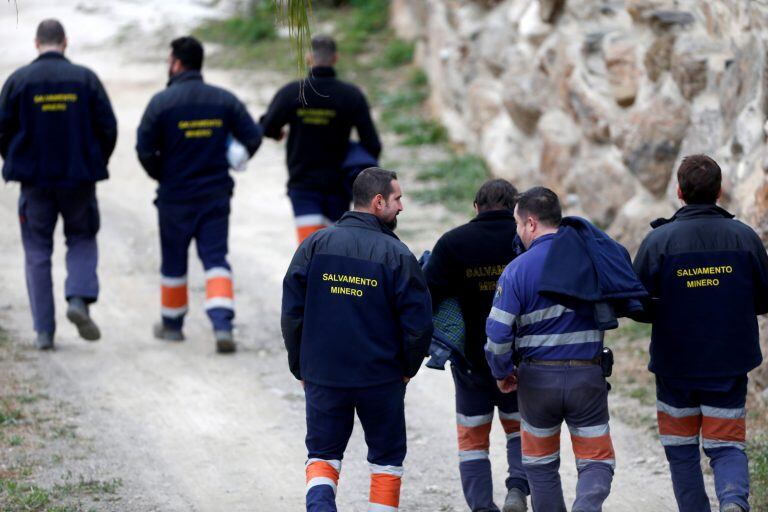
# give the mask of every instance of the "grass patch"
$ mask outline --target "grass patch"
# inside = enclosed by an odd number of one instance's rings
[[[377,62],[383,67],[388,68],[396,68],[411,63],[413,59],[415,47],[413,43],[398,39],[394,39],[387,44],[380,58]]]
[[[624,337],[630,340],[646,339],[650,340],[652,327],[651,324],[643,323],[628,319],[620,325],[616,331],[617,335]]]
[[[47,505],[51,502],[51,495],[49,491],[32,484],[19,483],[11,480],[0,479],[0,504],[5,512],[29,512],[43,511]]]
[[[271,2],[257,1],[252,1],[244,11],[231,18],[221,19],[213,19],[205,21],[197,28],[196,33],[201,39],[216,43],[231,45],[250,45],[277,38],[276,21],[276,12]]]
[[[748,442],[747,451],[750,461],[751,492],[750,503],[753,510],[768,510],[768,435],[764,434]]]
[[[414,195],[419,200],[430,203],[435,202],[443,204],[452,209],[459,211],[463,211],[472,203],[476,189],[486,180],[490,177],[490,173],[483,159],[475,155],[454,156],[456,157],[436,163],[421,171],[417,177],[418,181],[425,183],[428,187],[416,191]]]

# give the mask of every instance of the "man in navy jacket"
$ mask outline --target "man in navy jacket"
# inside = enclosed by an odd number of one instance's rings
[[[342,167],[349,150],[350,135],[353,128],[358,132],[359,148],[376,160],[381,152],[381,144],[370,114],[365,96],[358,87],[337,79],[334,67],[338,59],[336,44],[332,38],[321,35],[313,37],[308,61],[311,68],[308,78],[287,84],[278,91],[260,121],[266,137],[281,140],[284,135],[284,127],[288,124],[289,130],[287,144],[288,194],[293,207],[299,244],[312,233],[337,221],[349,208],[350,198],[345,186],[345,174]]]
[[[641,244],[634,262],[635,269],[650,294],[645,310],[653,324],[649,369],[656,374],[659,434],[670,465],[674,490],[680,511],[710,510],[700,465],[700,441],[714,471],[716,491],[721,511],[736,512],[748,510],[749,480],[748,463],[745,451],[745,407],[748,372],[762,362],[756,315],[768,313],[768,257],[760,239],[753,230],[716,205],[721,193],[721,170],[715,161],[703,154],[685,157],[678,170],[678,196],[685,205],[670,219],[660,219],[652,223],[653,229]]]
[[[161,304],[162,323],[155,325],[154,332],[157,338],[173,341],[183,341],[182,327],[187,308],[187,267],[188,247],[194,237],[205,270],[206,282],[206,310],[212,323],[217,352],[231,352],[236,350],[231,328],[234,315],[234,300],[231,270],[227,258],[227,246],[230,204],[234,183],[230,176],[226,150],[232,137],[240,142],[252,157],[261,143],[261,128],[256,125],[243,104],[230,92],[203,82],[201,71],[203,60],[203,46],[193,37],[181,37],[171,43],[168,88],[152,97],[138,128],[136,149],[140,161],[147,173],[158,182],[156,205],[158,209],[162,257]]]
[[[21,182],[19,213],[25,258],[26,279],[38,349],[51,349],[54,345],[55,323],[51,271],[54,229],[59,215],[63,218],[67,247],[65,295],[68,302],[67,317],[77,326],[80,336],[88,340],[99,340],[100,331],[89,315],[89,305],[97,301],[99,286],[96,272],[98,255],[96,236],[100,223],[94,183],[108,178],[107,164],[116,143],[117,125],[107,94],[96,75],[89,69],[73,64],[63,56],[68,43],[63,27],[58,20],[49,19],[39,23],[35,43],[40,57],[10,75],[0,94],[0,153],[4,159],[3,176],[6,181]]]
[[[416,258],[393,233],[398,213],[402,210],[401,192],[395,172],[370,167],[359,175],[353,185],[354,210],[345,214],[336,225],[312,234],[299,247],[284,277],[281,324],[291,372],[304,384],[306,397],[308,459],[306,469],[308,511],[335,511],[335,492],[344,451],[351,434],[356,411],[365,432],[371,475],[370,509],[396,511],[399,503],[400,485],[406,449],[404,406],[405,385],[417,372],[428,350],[432,332],[431,301],[425,280]]]

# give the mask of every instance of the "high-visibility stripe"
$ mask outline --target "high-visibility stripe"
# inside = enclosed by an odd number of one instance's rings
[[[369,468],[372,474],[388,474],[393,475],[398,477],[402,477],[404,473],[404,470],[402,466],[380,465],[369,463]]]
[[[554,453],[549,455],[543,456],[532,456],[523,454],[521,458],[524,465],[542,465],[551,463],[557,461],[559,458],[559,450]]]
[[[657,419],[660,435],[667,435],[687,437],[693,436],[698,434],[702,424],[702,417],[699,415],[694,416],[674,417],[662,411],[657,411]]]
[[[489,457],[489,450],[468,450],[466,451],[459,451],[458,455],[460,462],[466,462],[475,460],[488,459]]]
[[[378,503],[369,503],[368,512],[397,512],[399,507],[395,507]]]
[[[521,337],[517,340],[518,346],[522,348],[537,347],[549,347],[569,345],[583,343],[588,343],[601,342],[603,339],[603,331],[597,330],[587,330],[567,333],[553,334],[529,335]]]
[[[662,445],[666,447],[672,446],[695,445],[699,444],[699,435],[687,436],[660,435],[660,440]]]
[[[336,492],[341,464],[338,460],[311,459],[307,461],[306,470],[306,480],[307,484],[306,489],[308,491],[313,487],[320,485],[330,485],[335,493]]]
[[[185,284],[174,286],[161,285],[161,306],[167,308],[174,309],[186,307],[188,302],[187,295],[187,285]]]
[[[173,308],[161,307],[161,316],[168,318],[178,318],[185,315],[188,310],[188,306],[177,308]]]
[[[560,305],[555,305],[550,307],[534,311],[520,316],[518,321],[520,326],[524,326],[545,320],[556,318],[563,315],[563,314],[572,312],[572,310]]]
[[[187,284],[187,276],[173,277],[165,276],[161,276],[161,286],[174,287],[182,286]]]
[[[728,418],[714,418],[705,415],[702,420],[701,435],[704,440],[738,442],[744,442],[746,438],[746,423],[744,417],[732,419]]]
[[[578,459],[601,460],[611,460],[615,459],[615,455],[610,434],[606,434],[594,437],[583,437],[571,434],[571,439],[575,457]]]
[[[206,296],[208,299],[220,297],[227,298],[232,298],[234,297],[232,280],[228,277],[214,277],[208,279],[206,283]]]
[[[609,423],[602,424],[593,426],[581,427],[569,426],[569,430],[572,436],[576,436],[586,438],[594,438],[603,436],[610,433]]]
[[[499,413],[500,421],[505,432],[507,439],[515,438],[520,436],[521,421],[520,412],[512,413],[505,413],[500,411]]]
[[[704,449],[712,449],[728,447],[735,448],[745,451],[746,442],[738,442],[724,441],[704,439],[702,441],[702,445]]]
[[[738,419],[746,417],[746,410],[744,407],[738,408],[719,408],[702,405],[701,408],[701,412],[703,416],[712,418],[733,419]]]
[[[485,346],[485,350],[495,355],[502,355],[511,352],[513,344],[512,342],[506,343],[497,343],[488,338]]]
[[[541,458],[550,457],[555,454],[559,454],[560,444],[560,426],[549,428],[538,428],[530,425],[523,421],[521,434],[522,442],[522,453],[532,460]]]
[[[701,407],[688,407],[682,408],[674,407],[660,400],[657,400],[657,411],[661,411],[673,417],[678,418],[690,416],[696,416],[701,414]]]
[[[473,427],[483,425],[487,423],[492,422],[493,418],[493,413],[482,415],[470,416],[457,413],[457,424],[468,427]]]
[[[297,235],[297,239],[299,244],[303,242],[307,238],[315,232],[321,230],[327,226],[319,224],[317,225],[302,226],[296,228]]]
[[[328,218],[321,214],[307,214],[305,215],[299,215],[295,217],[295,225],[297,228],[304,227],[320,226],[321,228],[332,224]]]
[[[392,474],[372,473],[370,483],[369,510],[376,510],[373,505],[381,505],[389,507],[393,510],[398,510],[399,502],[401,482],[401,478]],[[390,510],[380,508],[377,510]]]
[[[220,297],[216,297],[205,300],[205,309],[207,310],[217,308],[227,309],[234,310],[234,300],[230,298]]]
[[[484,424],[470,427],[458,424],[457,423],[458,443],[459,451],[471,451],[482,450],[487,451],[490,445],[489,436],[491,429],[491,421]]]
[[[616,464],[615,459],[591,460],[593,459],[581,459],[577,458],[576,463],[577,469],[581,469],[590,464],[597,463],[606,464],[610,466],[611,468],[615,468]]]
[[[489,318],[502,324],[508,326],[512,326],[515,320],[515,315],[511,313],[505,311],[494,306],[491,309],[489,316]]]

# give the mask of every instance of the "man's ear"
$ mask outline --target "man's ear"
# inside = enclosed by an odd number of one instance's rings
[[[720,200],[724,192],[722,187],[722,185],[717,194],[716,199],[718,201]]]
[[[313,60],[311,52],[307,52],[305,55],[305,61],[307,66],[311,68],[313,65]]]
[[[680,201],[684,202],[682,191],[679,185],[677,187],[677,196]],[[718,196],[719,198],[719,193]]]

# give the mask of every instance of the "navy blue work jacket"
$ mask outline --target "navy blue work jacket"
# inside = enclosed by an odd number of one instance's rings
[[[260,127],[255,123],[243,104],[230,91],[204,83],[200,71],[186,71],[171,77],[167,88],[154,96],[147,107],[138,129],[136,150],[140,161],[147,173],[159,182],[157,193],[159,201],[184,201],[197,198],[231,193],[235,183],[229,175],[229,164],[227,158],[227,140],[230,135],[246,147],[250,155],[254,154],[261,144],[262,134]]]
[[[756,315],[768,312],[768,257],[760,239],[750,227],[734,219],[731,214],[715,205],[686,205],[670,219],[660,219],[651,224],[655,227],[643,241],[634,260],[634,268],[650,294],[647,308],[648,320],[653,322],[649,369],[661,377],[692,379],[711,379],[743,376],[762,362]]]
[[[633,270],[630,254],[623,246],[585,219],[573,216],[563,218],[560,226],[553,238],[538,288],[539,293],[567,306],[573,301],[591,303],[596,306],[595,313],[599,328],[605,330],[618,327],[616,316],[626,316],[642,310],[639,299],[649,295]]]
[[[88,184],[108,178],[107,164],[115,146],[117,134],[117,123],[108,97],[98,77],[89,69],[72,63],[59,52],[48,52],[42,54],[30,64],[17,70],[7,79],[0,94],[0,153],[4,159],[3,176],[6,181],[17,181],[27,185],[60,188],[70,188]]]
[[[283,282],[281,325],[291,371],[296,378],[331,387],[364,387],[392,382],[415,375],[428,351],[433,330],[431,301],[424,276],[416,259],[404,244],[372,214],[353,211],[345,214],[335,225],[314,233],[300,245],[291,262]]]

